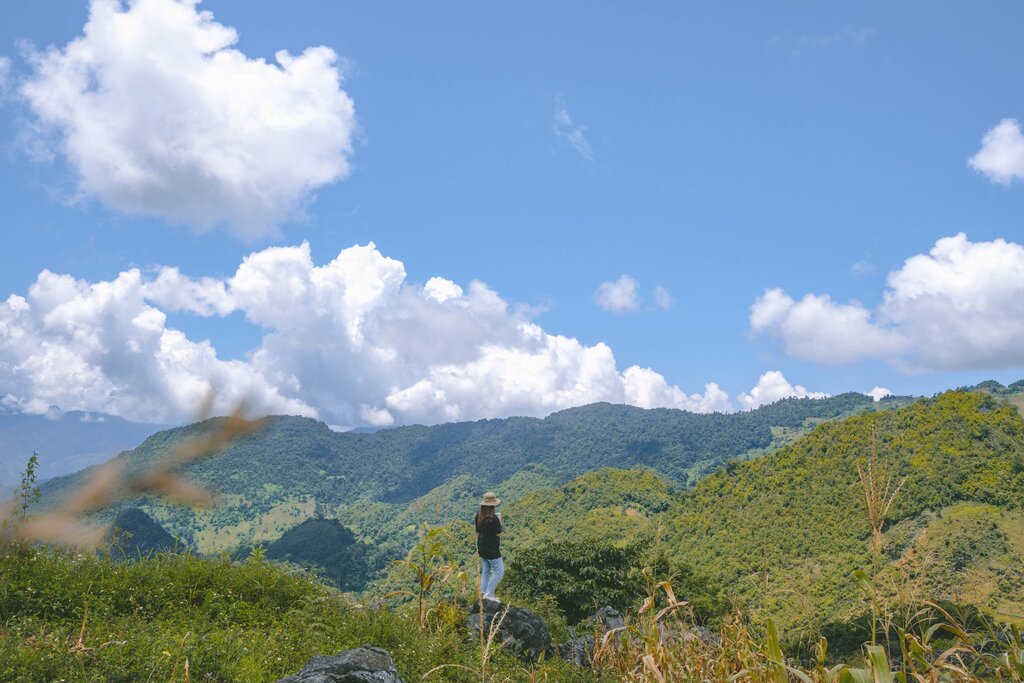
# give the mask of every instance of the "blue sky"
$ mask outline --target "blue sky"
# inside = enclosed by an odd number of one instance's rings
[[[0,198],[6,247],[0,255],[0,297],[23,296],[44,269],[95,284],[137,267],[146,279],[171,265],[192,278],[232,278],[246,254],[308,242],[313,264],[323,267],[347,247],[373,242],[381,255],[402,262],[408,287],[439,275],[465,289],[477,279],[548,334],[611,347],[617,371],[649,367],[688,396],[714,381],[736,406],[767,371],[781,371],[790,384],[828,393],[886,387],[897,393],[925,394],[990,377],[1006,382],[1024,378],[1024,314],[1019,252],[1024,197],[1011,127],[990,161],[968,166],[988,132],[1003,120],[1024,116],[1018,81],[1024,46],[1014,33],[1024,11],[1016,2],[977,7],[912,3],[717,3],[561,3],[477,4],[205,1],[198,7],[239,32],[235,48],[251,60],[323,45],[336,52],[357,123],[342,178],[314,184],[262,232],[229,223],[203,232],[157,208],[142,217],[81,184],[82,169],[61,142],[74,113],[40,134],[40,106],[25,95],[25,83],[42,79],[26,45],[64,47],[83,32],[89,5],[41,1],[7,6],[0,27],[0,52],[9,59],[0,125]],[[102,358],[82,362],[108,379],[66,394],[51,379],[24,380],[25,351],[0,357],[8,403],[29,409],[54,400],[142,419],[180,417],[125,394],[145,392],[152,369],[118,374],[100,367],[119,353],[112,346]],[[380,387],[358,398],[284,387],[263,367],[261,380],[333,424],[363,423],[399,391],[456,362],[439,356],[380,380]],[[269,328],[250,307],[226,307],[224,316],[203,316],[153,301],[193,343],[209,339],[219,360],[249,361]],[[391,409],[396,422],[546,411],[599,391],[530,401],[528,396],[469,410]],[[962,231],[968,240],[949,246],[950,262],[919,264],[904,280],[940,282],[924,307],[919,288],[886,286],[888,274]],[[599,306],[594,292],[625,274],[635,279],[640,300],[615,313]],[[792,301],[756,327],[750,312],[772,287]],[[675,303],[659,307],[654,287],[667,289]],[[686,407],[682,402],[649,398],[630,402]],[[813,309],[807,295],[829,296],[828,303]],[[327,406],[333,401],[366,407],[367,412]],[[494,342],[475,326],[477,347]],[[838,351],[852,335],[869,341]],[[330,363],[331,346],[325,345],[316,363]],[[306,162],[299,149],[291,161],[296,169]],[[448,345],[444,334],[421,343]]]

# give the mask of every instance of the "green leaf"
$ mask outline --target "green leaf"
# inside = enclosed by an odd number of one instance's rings
[[[890,667],[887,654],[882,646],[866,646],[873,683],[893,683],[894,679]]]

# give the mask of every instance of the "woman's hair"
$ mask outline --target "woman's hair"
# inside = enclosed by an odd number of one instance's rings
[[[489,506],[481,505],[478,513],[476,517],[476,524],[478,527],[482,524],[489,523],[493,520],[495,513],[495,506]]]

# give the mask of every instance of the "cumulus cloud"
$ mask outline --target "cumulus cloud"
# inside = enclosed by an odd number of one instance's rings
[[[283,50],[275,53],[275,63],[250,58],[234,47],[239,37],[234,29],[216,22],[210,12],[197,10],[198,0],[134,0],[124,7],[119,0],[93,0],[83,34],[62,48],[53,48],[31,55],[32,72],[19,91],[36,117],[36,130],[75,170],[80,193],[127,214],[151,215],[204,230],[223,224],[242,237],[253,238],[273,233],[277,223],[295,214],[316,189],[348,175],[356,124],[352,99],[342,90],[336,52],[326,47],[312,47],[295,56]]]
[[[748,392],[741,393],[737,398],[742,410],[750,410],[786,398],[827,398],[829,394],[821,392],[813,392],[800,385],[792,385],[780,371],[768,371],[760,376],[756,385]]]
[[[887,388],[879,386],[876,386],[865,394],[871,397],[876,402],[877,402],[884,398],[893,394],[893,392]]]
[[[217,410],[224,413],[244,397],[254,411],[316,415],[316,411],[300,399],[283,396],[260,372],[245,362],[219,360],[210,342],[192,342],[180,331],[166,327],[166,313],[147,303],[143,278],[138,270],[130,270],[111,281],[91,283],[43,270],[24,298],[14,294],[0,305],[0,394],[7,396],[6,403],[28,412],[43,413],[53,404],[66,410],[79,409],[116,414],[140,420],[167,421],[191,417],[212,388],[216,389]]]
[[[963,233],[938,240],[929,253],[912,256],[899,269],[889,274],[882,302],[874,311],[858,303],[836,303],[829,296],[809,294],[797,301],[779,289],[768,289],[750,309],[751,332],[777,337],[788,356],[826,364],[850,363],[867,358],[882,359],[908,371],[937,370],[993,369],[1024,366],[1024,246],[1000,239],[987,242],[971,242]]]
[[[780,338],[787,354],[796,358],[832,365],[848,363],[867,357],[888,357],[900,351],[903,345],[900,335],[874,324],[870,311],[859,304],[838,304],[826,295],[821,296],[810,294],[796,302],[780,289],[770,289],[752,305],[750,317],[751,329],[756,333],[769,333]]]
[[[594,294],[595,301],[603,309],[613,312],[623,312],[636,310],[640,306],[639,285],[636,279],[624,273],[618,280],[602,282]]]
[[[589,162],[595,162],[595,156],[592,148],[585,134],[585,127],[577,124],[573,121],[563,97],[561,95],[556,98],[554,115],[552,123],[552,129],[556,136],[564,141],[582,157]]]
[[[979,171],[994,182],[1005,185],[1009,184],[1014,180],[1024,179],[1024,136],[1016,119],[1006,118],[987,132],[983,138],[980,150],[968,160],[969,166]]]
[[[623,373],[625,388],[626,402],[644,408],[669,407],[700,413],[721,412],[729,412],[733,409],[728,396],[715,382],[706,383],[704,393],[687,395],[676,386],[669,385],[663,376],[651,369],[632,366]]]
[[[543,415],[562,408],[600,401],[705,412],[731,410],[728,395],[712,382],[700,393],[687,394],[652,369],[633,366],[620,371],[611,349],[603,343],[588,346],[574,338],[550,334],[478,280],[464,287],[438,276],[421,285],[407,281],[404,264],[381,254],[373,244],[345,249],[330,263],[314,265],[308,243],[297,246],[268,248],[248,255],[229,278],[191,277],[170,266],[148,274],[134,268],[109,281],[91,283],[44,270],[25,296],[11,296],[0,307],[0,395],[8,406],[39,413],[52,405],[155,421],[187,420],[206,394],[209,379],[217,390],[218,410],[226,410],[244,395],[255,411],[316,416],[331,424],[384,426],[416,422],[431,423],[513,415]],[[201,316],[223,316],[238,312],[263,333],[259,344],[242,360],[221,360],[209,341],[193,341],[166,321],[170,310]]]

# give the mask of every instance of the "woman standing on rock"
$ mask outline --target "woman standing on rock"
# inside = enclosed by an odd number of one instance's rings
[[[496,600],[495,591],[504,574],[504,565],[500,550],[500,541],[499,536],[502,531],[501,514],[495,512],[495,508],[500,502],[496,495],[490,491],[485,493],[481,501],[479,510],[475,518],[475,523],[477,534],[477,547],[481,562],[480,589],[483,599]]]

